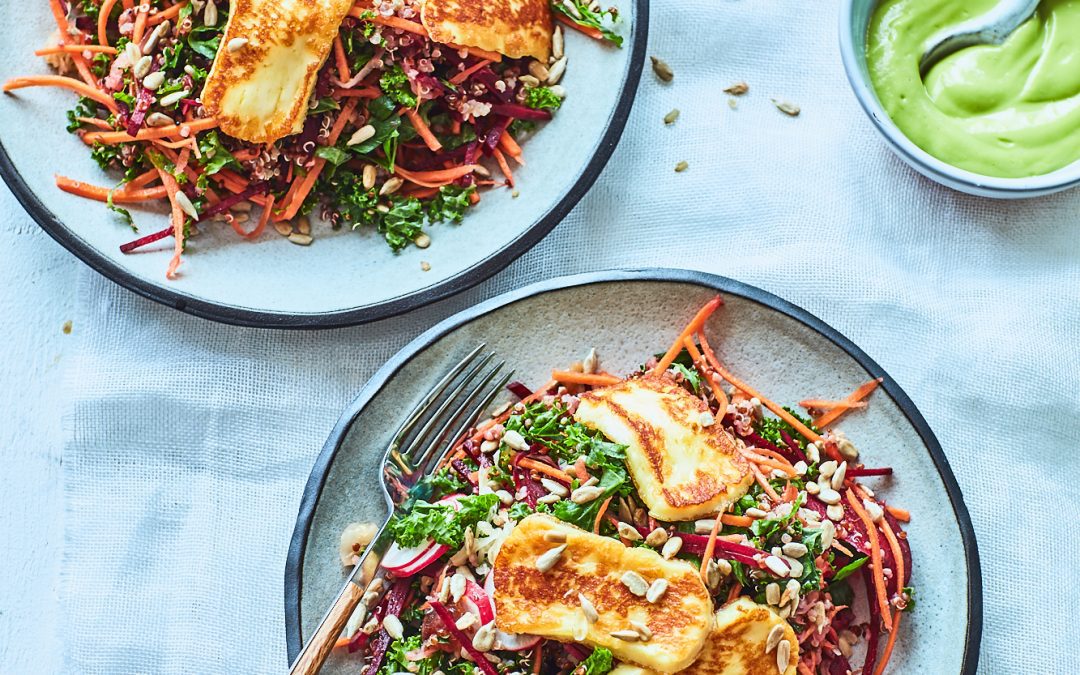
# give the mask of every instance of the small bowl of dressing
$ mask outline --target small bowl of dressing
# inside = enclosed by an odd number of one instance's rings
[[[941,60],[922,76],[919,66],[927,45],[935,35],[994,8],[997,0],[845,0],[841,9],[840,46],[845,70],[858,100],[889,146],[914,169],[939,183],[970,194],[1006,199],[1033,197],[1060,191],[1080,184],[1080,39],[1080,0],[1043,0],[1035,14],[1000,44],[969,46]]]

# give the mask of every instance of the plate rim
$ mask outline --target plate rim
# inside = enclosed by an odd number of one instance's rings
[[[973,525],[960,488],[943,449],[929,425],[910,397],[890,375],[857,345],[812,313],[768,291],[724,276],[689,269],[644,267],[640,268],[622,268],[557,277],[528,285],[496,296],[450,316],[405,345],[374,373],[339,418],[314,463],[302,495],[296,522],[290,541],[284,576],[286,646],[288,662],[292,662],[302,647],[300,619],[301,586],[304,554],[316,507],[335,457],[356,418],[393,375],[418,354],[451,332],[490,312],[523,300],[555,291],[602,283],[651,281],[693,284],[752,301],[786,315],[821,335],[841,349],[873,377],[883,377],[881,387],[899,408],[921,439],[943,483],[961,533],[967,576],[967,626],[961,674],[976,675],[983,628],[982,578],[980,558]]]
[[[607,127],[579,177],[565,194],[531,226],[483,260],[439,282],[370,305],[323,312],[276,312],[200,299],[169,287],[163,282],[146,280],[109,258],[79,236],[49,209],[23,178],[0,140],[0,175],[24,210],[49,236],[97,273],[140,296],[182,312],[221,323],[246,327],[290,329],[318,329],[354,326],[403,314],[462,292],[488,279],[536,245],[571,211],[590,189],[605,167],[621,139],[637,93],[646,55],[649,30],[649,0],[632,0],[635,12],[631,33],[628,38],[630,53],[619,97]]]

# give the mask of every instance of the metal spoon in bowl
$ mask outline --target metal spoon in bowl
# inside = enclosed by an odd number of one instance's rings
[[[933,66],[946,57],[964,48],[984,44],[1000,44],[1024,22],[1033,15],[1039,4],[1039,0],[999,0],[997,6],[987,13],[940,32],[930,39],[920,63],[920,73],[924,78]]]

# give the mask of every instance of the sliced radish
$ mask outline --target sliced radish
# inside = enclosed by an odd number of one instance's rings
[[[482,624],[488,624],[494,620],[494,606],[492,601],[485,591],[475,582],[467,579],[466,584],[465,594],[462,599],[462,603],[467,611],[477,616]]]
[[[528,634],[513,634],[504,632],[496,629],[496,638],[500,649],[511,651],[524,651],[534,647],[542,640],[540,636]],[[490,604],[493,619],[495,606],[494,602],[495,592],[493,573],[489,573],[485,581],[483,589]]]
[[[404,549],[395,542],[389,547],[381,562],[382,567],[400,577],[406,577],[415,574],[429,565],[450,549],[446,546],[429,539],[415,547]],[[465,495],[455,494],[444,497],[435,503],[448,504],[456,511],[461,509],[459,500]]]

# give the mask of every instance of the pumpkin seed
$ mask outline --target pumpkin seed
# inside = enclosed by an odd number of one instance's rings
[[[674,76],[673,71],[669,65],[664,61],[654,56],[651,56],[652,67],[654,72],[659,79],[665,82],[671,82]]]

